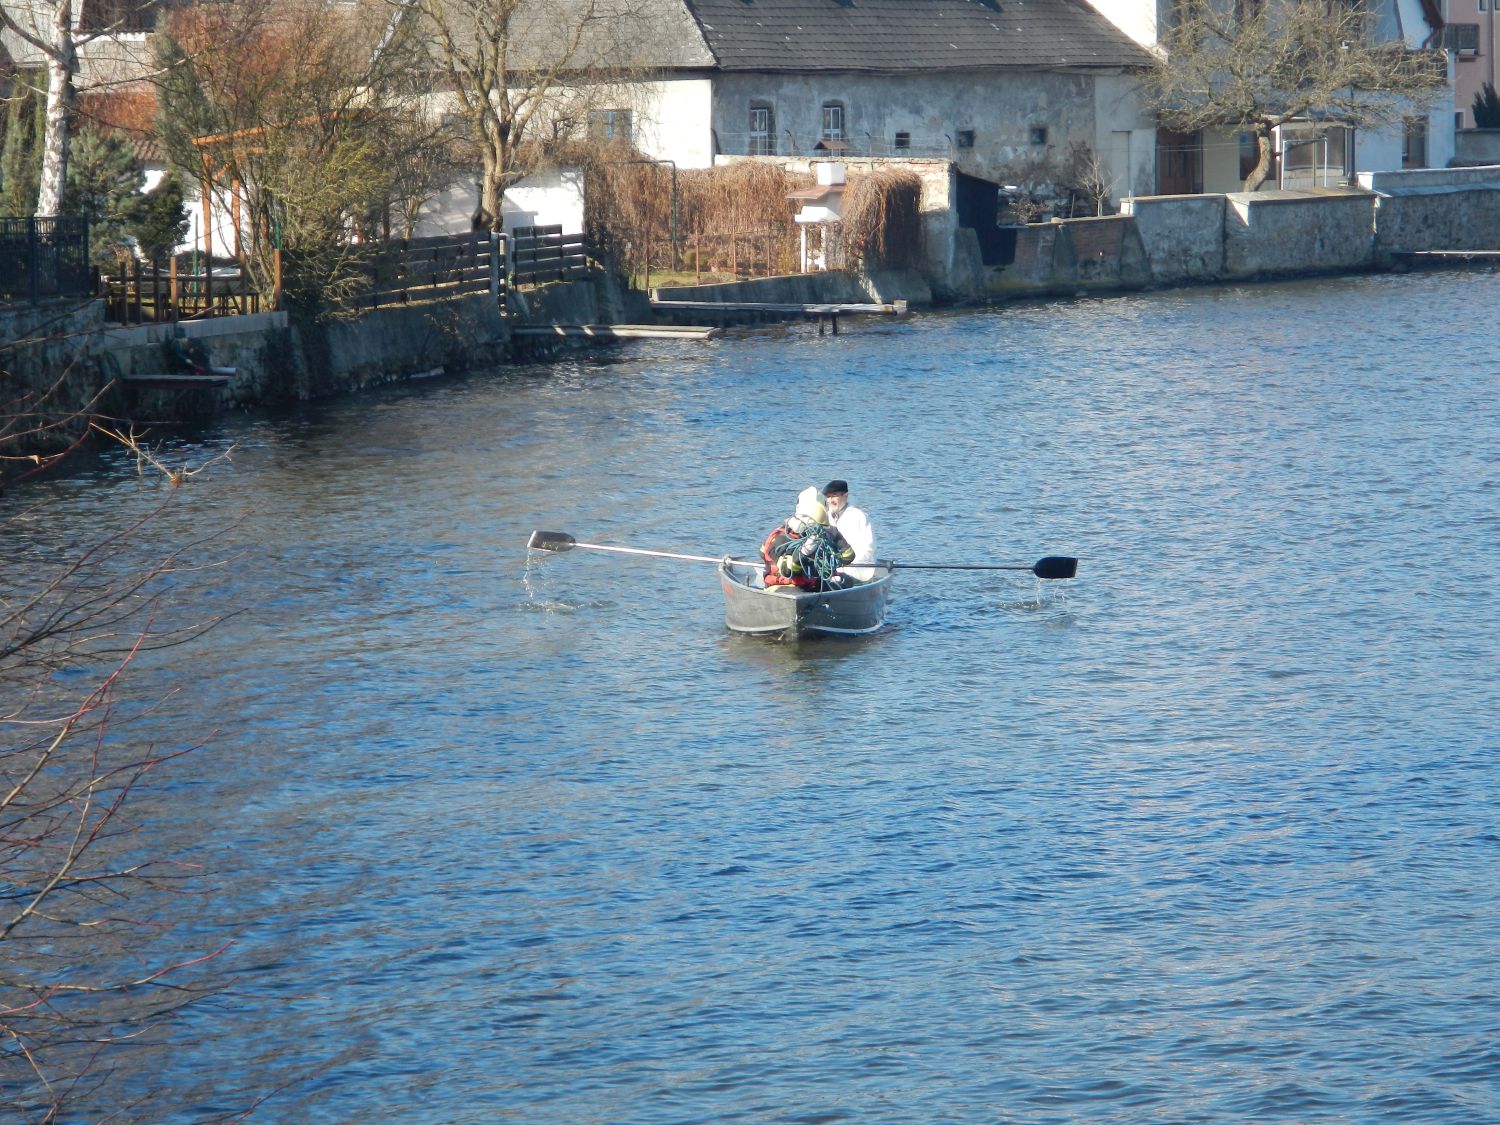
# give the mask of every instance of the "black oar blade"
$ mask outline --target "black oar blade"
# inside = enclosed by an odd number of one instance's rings
[[[1049,556],[1038,561],[1032,568],[1033,573],[1040,579],[1048,580],[1061,579],[1070,579],[1076,576],[1078,561],[1075,557]]]
[[[571,549],[577,542],[575,538],[567,533],[549,531],[533,530],[527,545],[528,549],[536,549],[561,552]]]

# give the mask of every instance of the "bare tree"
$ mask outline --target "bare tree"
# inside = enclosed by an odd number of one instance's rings
[[[1245,191],[1258,190],[1274,169],[1273,131],[1291,121],[1312,116],[1358,128],[1387,126],[1433,105],[1447,92],[1445,55],[1438,51],[1409,51],[1403,42],[1376,39],[1373,7],[1339,0],[1187,0],[1177,8],[1177,22],[1161,40],[1166,54],[1147,76],[1143,93],[1165,126],[1184,131],[1220,127],[1250,131],[1257,139],[1259,160],[1244,182]]]
[[[40,187],[35,212],[37,216],[61,215],[70,153],[73,116],[79,90],[80,50],[91,42],[138,26],[159,0],[118,0],[90,5],[90,11],[100,16],[85,27],[80,20],[82,0],[8,0],[0,6],[0,26],[7,28],[42,56],[47,79]]]
[[[153,743],[143,722],[153,702],[131,697],[131,669],[149,649],[189,641],[209,623],[172,625],[163,589],[190,568],[194,544],[141,562],[142,541],[157,515],[195,470],[168,467],[130,433],[116,430],[111,437],[136,451],[144,487],[162,490],[121,526],[91,544],[69,547],[48,516],[47,500],[0,509],[0,533],[8,563],[0,574],[0,1117],[39,1122],[130,1114],[111,1085],[116,1050],[215,986],[200,967],[219,951],[189,951],[170,937],[171,897],[183,892],[195,869],[169,856],[131,820],[143,786],[165,765],[194,747],[165,748]],[[62,379],[35,394],[9,393],[0,407],[0,487],[50,466],[79,446],[80,423],[92,407],[61,408]],[[5,376],[5,349],[0,349],[0,383],[11,393],[22,384]]]
[[[376,235],[379,215],[396,190],[407,149],[427,146],[432,131],[401,124],[398,98],[409,75],[400,53],[380,43],[381,24],[358,6],[329,5],[318,0],[246,0],[235,4],[201,6],[176,13],[158,39],[160,135],[176,168],[215,196],[223,213],[234,214],[242,257],[263,296],[276,290],[275,250],[283,248],[295,255],[298,271],[285,280],[319,304],[336,304],[340,287],[351,283],[360,239]]]
[[[423,207],[435,197],[465,175],[472,175],[472,162],[467,159],[467,147],[453,129],[446,127],[441,120],[433,120],[432,107],[414,104],[393,122],[394,137],[390,210],[393,219],[400,223],[400,237],[411,239]]]
[[[599,141],[619,140],[630,114],[610,116],[603,112],[639,103],[649,45],[665,31],[646,0],[393,0],[398,18],[418,18],[429,46],[431,68],[444,80],[477,154],[480,170],[480,199],[476,225],[499,231],[502,226],[502,198],[507,189],[547,162],[550,148],[589,129]]]
[[[1071,200],[1079,198],[1086,199],[1095,217],[1104,215],[1111,190],[1117,181],[1115,174],[1087,142],[1073,142],[1069,147],[1065,160],[1063,180]]]

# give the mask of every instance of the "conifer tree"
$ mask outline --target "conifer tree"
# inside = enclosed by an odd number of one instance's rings
[[[116,135],[105,135],[95,128],[87,127],[76,136],[73,143],[64,202],[64,214],[85,216],[89,222],[90,258],[96,264],[104,265],[114,261],[127,230],[135,222],[142,200],[140,191],[142,172],[128,142]]]
[[[1480,93],[1475,95],[1472,110],[1476,128],[1487,129],[1500,128],[1500,97],[1491,83],[1485,82]]]
[[[150,261],[158,264],[175,250],[183,241],[189,228],[189,219],[184,204],[184,193],[181,180],[174,174],[168,174],[156,187],[142,196],[129,232],[134,236],[144,256]]]
[[[32,81],[42,75],[21,73],[13,80],[10,93],[4,104],[4,131],[0,141],[0,216],[23,217],[33,214],[39,188],[44,101]]]

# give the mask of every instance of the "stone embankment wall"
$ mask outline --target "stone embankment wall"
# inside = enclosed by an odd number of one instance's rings
[[[1223,279],[1236,280],[1315,273],[1339,273],[1364,271],[1375,265],[1371,198],[1365,193],[1322,193],[1277,191],[1225,195],[1224,254]]]
[[[1359,174],[1359,184],[1375,194],[1376,208],[1374,220],[1378,249],[1385,254],[1441,250],[1455,251],[1500,250],[1500,165],[1444,169],[1421,169]]]
[[[449,301],[374,310],[351,320],[298,325],[281,312],[158,325],[122,326],[104,323],[102,302],[57,302],[0,311],[0,339],[8,343],[0,358],[0,389],[9,401],[42,402],[51,416],[90,412],[118,418],[166,419],[250,404],[270,404],[322,397],[443,369],[452,371],[505,359],[511,334],[492,297],[481,295]],[[122,376],[177,374],[170,341],[177,331],[203,347],[212,366],[236,369],[223,387],[152,389],[132,387]]]
[[[1126,199],[1121,210],[1137,222],[1154,284],[1164,285],[1345,272],[1387,268],[1395,256],[1416,252],[1500,250],[1500,166],[1361,173],[1357,187],[1309,192],[1269,192]]]

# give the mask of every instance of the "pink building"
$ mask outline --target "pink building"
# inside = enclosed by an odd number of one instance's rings
[[[1444,30],[1444,43],[1455,57],[1455,120],[1457,128],[1476,128],[1472,107],[1484,84],[1497,85],[1497,55],[1500,51],[1500,0],[1448,0],[1447,24]]]

